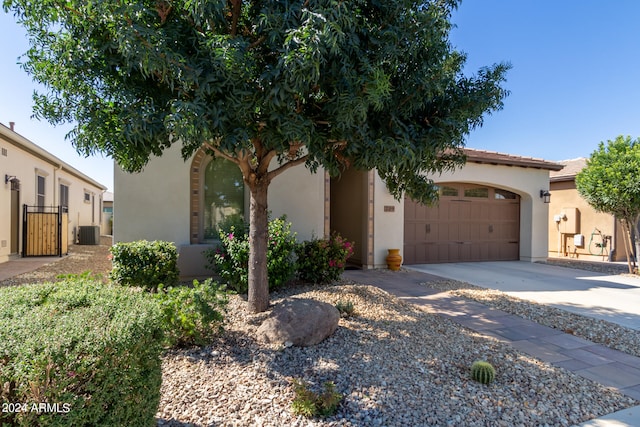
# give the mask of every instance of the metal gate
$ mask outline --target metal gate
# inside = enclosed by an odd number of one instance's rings
[[[41,256],[61,256],[68,252],[68,241],[67,237],[68,223],[68,214],[62,206],[33,206],[23,205],[23,236],[22,257]]]

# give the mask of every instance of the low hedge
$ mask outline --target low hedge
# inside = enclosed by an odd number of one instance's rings
[[[152,291],[157,290],[158,285],[172,286],[178,283],[179,277],[179,270],[177,266],[177,250],[173,242],[140,240],[135,242],[117,243],[110,248],[113,262],[113,268],[110,274],[110,279],[116,284],[128,286],[141,286]]]
[[[29,285],[20,287],[0,288],[0,401],[3,405],[0,412],[0,425],[21,426],[77,426],[156,425],[155,417],[160,399],[162,334],[160,315],[157,304],[149,294],[136,290],[101,284],[84,278],[64,281],[53,284]]]

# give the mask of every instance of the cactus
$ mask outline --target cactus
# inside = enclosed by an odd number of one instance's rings
[[[488,384],[492,382],[495,378],[495,370],[493,366],[489,363],[485,361],[475,361],[471,367],[471,375],[473,379],[483,384]]]

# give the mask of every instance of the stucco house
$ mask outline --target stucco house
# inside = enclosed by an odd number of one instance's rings
[[[14,131],[14,123],[8,127],[0,123],[0,262],[5,262],[12,256],[60,255],[65,250],[59,250],[61,244],[64,248],[77,241],[81,226],[99,226],[102,209],[102,194],[107,188]]]
[[[356,249],[352,260],[366,268],[386,267],[387,249],[400,248],[407,264],[439,262],[499,260],[522,260],[533,261],[546,259],[548,250],[548,206],[539,195],[549,189],[549,171],[559,170],[562,166],[542,160],[478,150],[466,149],[467,163],[462,169],[432,177],[441,189],[440,204],[429,208],[408,200],[395,201],[375,171],[366,172],[349,170],[336,179],[321,171],[313,175],[302,166],[293,168],[276,178],[269,188],[269,207],[274,217],[286,214],[301,241],[337,231],[355,242]],[[249,202],[238,167],[223,159],[213,159],[201,150],[186,162],[182,160],[179,147],[172,147],[161,157],[153,158],[140,174],[127,174],[115,165],[114,178],[115,192],[114,242],[160,239],[175,242],[179,251],[179,266],[184,276],[210,275],[201,252],[215,243],[215,226],[221,221],[235,215],[247,218]]]
[[[579,158],[557,162],[564,168],[550,173],[550,190],[552,194],[549,213],[548,239],[549,243],[549,257],[563,257],[576,258],[584,260],[615,261],[625,261],[626,257],[624,248],[622,227],[613,215],[595,211],[580,195],[576,189],[575,176],[586,166],[587,158]]]

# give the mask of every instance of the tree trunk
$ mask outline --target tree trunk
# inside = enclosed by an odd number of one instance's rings
[[[621,219],[621,223],[623,227],[623,240],[629,271],[629,273],[633,273],[632,261],[631,260],[632,256],[630,233],[630,226],[629,222],[625,219]]]
[[[258,313],[266,310],[269,306],[269,294],[267,270],[268,228],[268,214],[267,210],[268,180],[265,178],[254,181],[249,187],[250,191],[250,210],[248,284],[248,310],[253,313]]]
[[[635,273],[638,273],[638,258],[640,255],[640,236],[639,232],[638,223],[640,219],[640,215],[634,218],[633,223],[634,236],[635,248],[635,261],[636,263],[634,264],[635,268]]]

